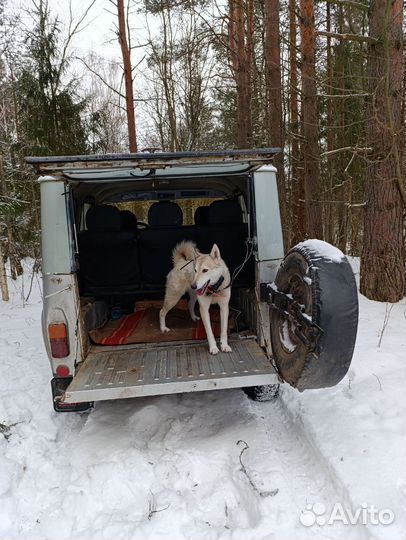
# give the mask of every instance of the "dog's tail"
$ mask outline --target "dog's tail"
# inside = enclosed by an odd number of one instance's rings
[[[183,241],[176,245],[172,253],[172,257],[173,265],[176,266],[180,262],[186,263],[192,260],[194,260],[199,253],[195,243],[191,241]]]

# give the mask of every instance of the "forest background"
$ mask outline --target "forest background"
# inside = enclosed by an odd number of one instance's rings
[[[361,257],[361,292],[374,300],[396,302],[405,293],[405,107],[404,6],[402,0],[176,0],[89,0],[81,5],[65,0],[63,17],[48,0],[28,0],[24,3],[0,0],[0,257],[2,272],[8,259],[13,279],[22,272],[21,260],[30,255],[40,270],[40,245],[39,188],[32,170],[24,164],[26,155],[64,155],[152,150],[176,151],[271,147],[284,148],[275,159],[286,249],[306,238],[321,238],[339,247],[344,253]],[[79,42],[86,41],[102,2],[108,47],[116,49],[117,55],[105,54],[106,48],[78,47]]]

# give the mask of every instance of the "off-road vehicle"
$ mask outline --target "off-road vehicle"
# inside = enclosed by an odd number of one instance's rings
[[[284,252],[276,173],[272,161],[277,148],[244,151],[116,154],[60,157],[31,157],[26,160],[38,171],[41,194],[43,301],[43,336],[53,375],[52,386],[55,411],[87,410],[94,401],[241,387],[254,399],[269,399],[275,396],[279,383],[285,381],[299,390],[329,387],[338,383],[348,371],[354,348],[358,317],[357,291],[352,270],[346,257],[333,246],[317,240],[308,240]],[[201,323],[190,320],[185,299],[168,316],[171,334],[160,334],[158,313],[164,296],[166,276],[172,267],[171,255],[174,246],[182,240],[193,240],[202,252],[208,253],[215,242],[232,274],[229,330],[232,352],[210,356]],[[215,330],[218,313],[212,308],[212,323]]]

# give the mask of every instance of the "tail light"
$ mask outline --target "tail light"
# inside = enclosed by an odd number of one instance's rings
[[[61,364],[63,365],[58,365],[55,371],[57,377],[60,378],[65,378],[69,376],[70,374],[70,370],[68,366]]]
[[[69,349],[66,324],[62,323],[57,323],[48,325],[48,334],[50,342],[51,353],[54,358],[63,358],[69,355]]]

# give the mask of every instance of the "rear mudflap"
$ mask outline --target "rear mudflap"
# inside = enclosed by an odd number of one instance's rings
[[[84,412],[90,410],[94,406],[94,402],[65,403],[62,399],[63,399],[66,390],[74,377],[67,377],[65,378],[53,378],[51,381],[51,385],[53,401],[54,410],[57,412]]]

